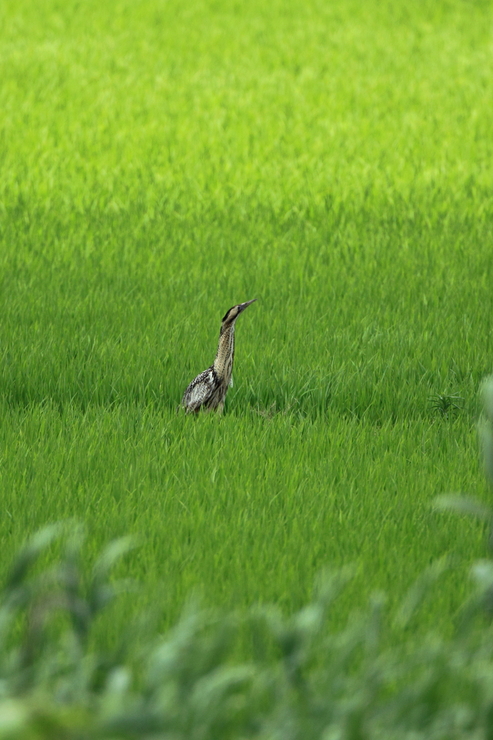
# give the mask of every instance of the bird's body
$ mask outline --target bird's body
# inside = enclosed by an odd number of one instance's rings
[[[222,321],[218,347],[213,365],[201,373],[190,383],[185,392],[181,403],[187,412],[198,412],[201,408],[210,410],[215,409],[222,411],[228,387],[232,385],[232,371],[234,358],[235,324],[236,320],[242,311],[256,299],[240,304],[229,309]]]

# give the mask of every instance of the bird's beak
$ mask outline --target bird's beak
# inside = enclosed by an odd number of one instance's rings
[[[253,299],[251,300],[246,302],[239,305],[239,313],[240,313],[247,307],[257,300],[258,299]]]

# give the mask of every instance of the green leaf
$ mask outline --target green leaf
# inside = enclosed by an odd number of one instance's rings
[[[493,512],[491,508],[486,506],[472,498],[464,496],[452,494],[447,494],[435,498],[432,505],[435,510],[440,511],[451,511],[457,513],[475,517],[489,522],[493,516]]]
[[[27,543],[16,558],[6,579],[6,590],[12,590],[17,588],[21,585],[25,578],[29,569],[39,557],[60,535],[63,529],[63,523],[50,524],[35,534]]]

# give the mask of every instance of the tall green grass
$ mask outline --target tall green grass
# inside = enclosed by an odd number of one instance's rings
[[[449,630],[467,589],[463,574],[483,549],[483,524],[430,513],[430,500],[445,491],[484,494],[475,433],[477,387],[492,363],[492,207],[491,6],[480,2],[397,3],[297,2],[240,5],[220,2],[64,3],[3,2],[0,12],[0,267],[1,545],[6,556],[43,523],[71,517],[87,524],[89,556],[109,538],[132,532],[142,541],[125,568],[146,584],[146,593],[101,627],[100,641],[111,641],[120,623],[133,620],[146,600],[164,610],[163,625],[172,624],[189,593],[197,589],[207,604],[235,606],[276,601],[288,612],[300,607],[310,595],[315,574],[328,565],[355,564],[356,576],[333,612],[339,622],[380,588],[397,604],[424,566],[448,553],[456,558],[417,630],[436,623]],[[186,418],[176,411],[186,384],[212,361],[221,317],[230,305],[256,297],[260,300],[238,321],[235,378],[224,417]]]
[[[447,563],[443,558],[425,569],[397,608],[389,612],[383,595],[374,595],[369,606],[337,628],[333,620],[334,606],[350,577],[347,567],[320,579],[310,603],[286,617],[277,604],[221,613],[189,606],[174,627],[164,635],[156,635],[147,608],[139,611],[140,631],[128,622],[117,631],[117,645],[94,649],[90,638],[99,613],[133,584],[111,577],[113,569],[132,546],[128,538],[116,538],[88,563],[82,528],[72,531],[59,523],[38,531],[17,554],[0,588],[0,673],[2,684],[0,699],[0,737],[10,740],[30,738],[147,738],[164,737],[224,740],[236,737],[309,739],[339,737],[348,740],[390,738],[455,738],[488,737],[491,731],[491,611],[493,591],[493,562],[477,560],[470,571],[476,587],[461,608],[453,635],[446,637],[436,624],[417,640],[414,624],[424,600],[442,579]],[[483,385],[483,415],[480,432],[486,477],[493,484],[493,376]],[[469,497],[443,496],[433,502],[437,509],[472,514],[493,526],[493,510]],[[240,635],[245,629],[252,637],[247,661],[239,661],[234,651]],[[56,542],[59,555],[46,571],[35,568]],[[400,639],[389,645],[389,625],[398,630]]]

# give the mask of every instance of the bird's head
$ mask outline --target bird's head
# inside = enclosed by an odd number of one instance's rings
[[[227,327],[232,325],[236,320],[241,313],[250,305],[258,299],[252,299],[252,300],[236,305],[229,309],[226,313],[222,320],[221,332]]]

